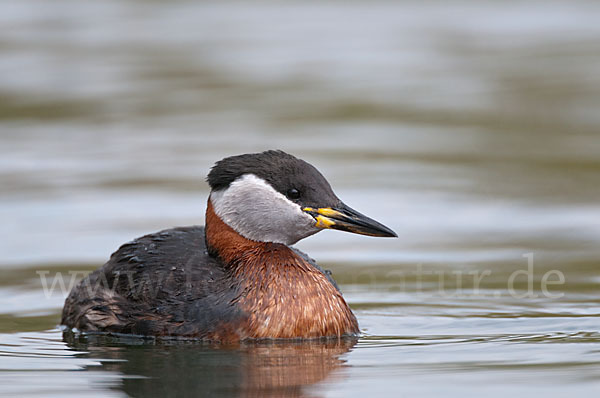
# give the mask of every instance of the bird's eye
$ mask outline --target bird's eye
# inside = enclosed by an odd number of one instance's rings
[[[299,198],[300,197],[300,193],[297,189],[293,188],[292,188],[287,191],[287,197],[290,199],[294,200]]]

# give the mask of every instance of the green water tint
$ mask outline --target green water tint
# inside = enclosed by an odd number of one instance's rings
[[[57,0],[48,8],[33,0],[24,0],[2,9],[0,25],[5,28],[0,47],[0,378],[0,396],[263,396],[284,397],[443,396],[536,397],[593,396],[600,388],[600,204],[600,57],[599,3],[593,0],[512,2],[491,1],[403,2],[238,3],[110,1],[82,5],[73,0]],[[226,347],[192,342],[64,336],[57,326],[69,283],[100,266],[119,245],[144,234],[177,225],[202,224],[208,188],[203,179],[214,162],[224,156],[279,147],[312,163],[325,175],[343,202],[397,231],[399,239],[371,239],[327,230],[296,245],[332,272],[359,321],[362,333],[357,342],[257,343]],[[59,272],[65,287],[56,283]]]

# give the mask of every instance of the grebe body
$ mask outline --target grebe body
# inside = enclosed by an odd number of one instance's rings
[[[91,332],[195,338],[216,341],[235,341],[266,338],[285,339],[335,337],[359,334],[357,321],[332,277],[305,254],[292,247],[294,243],[323,229],[328,228],[375,236],[396,236],[393,231],[344,205],[335,195],[324,177],[311,165],[281,151],[268,151],[264,153],[241,155],[223,159],[214,166],[208,176],[211,192],[207,205],[205,227],[196,226],[175,228],[144,236],[121,246],[102,267],[83,279],[70,293],[63,309],[62,324],[86,332]]]

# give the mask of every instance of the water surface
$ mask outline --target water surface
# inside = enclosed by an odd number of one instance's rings
[[[130,0],[95,2],[24,0],[1,6],[0,21],[0,253],[0,396],[309,396],[421,395],[426,396],[543,396],[590,395],[600,387],[600,248],[600,114],[600,5],[593,1],[503,1],[303,2],[153,2]],[[297,245],[332,271],[360,322],[362,335],[358,340],[278,343],[260,342],[227,347],[190,342],[63,336],[57,326],[68,285],[102,264],[119,245],[142,234],[177,225],[202,224],[208,187],[203,179],[211,165],[223,156],[278,147],[304,158],[321,170],[344,202],[395,229],[400,239],[375,239],[327,230]]]

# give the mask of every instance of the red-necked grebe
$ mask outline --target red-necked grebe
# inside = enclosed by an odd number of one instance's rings
[[[205,226],[179,227],[144,236],[120,247],[103,266],[82,280],[69,294],[62,313],[62,324],[81,331],[158,336],[177,336],[219,341],[236,341],[248,339],[336,337],[359,334],[358,323],[331,276],[306,255],[289,246],[326,228],[373,236],[396,237],[392,230],[346,206],[334,193],[325,178],[313,166],[282,151],[265,152],[228,157],[216,163],[209,173],[207,180],[211,188],[207,206]]]

